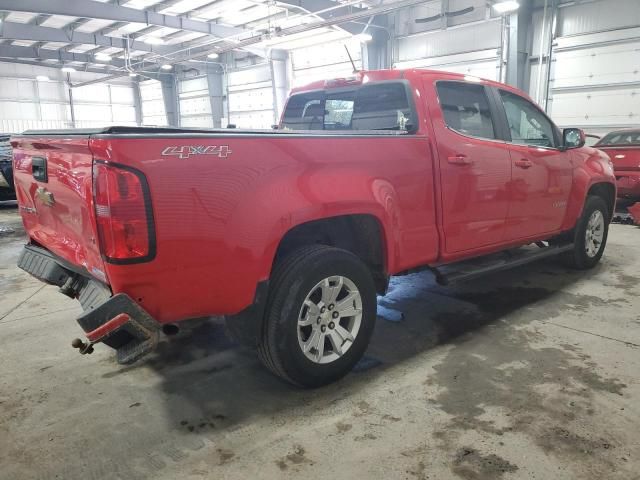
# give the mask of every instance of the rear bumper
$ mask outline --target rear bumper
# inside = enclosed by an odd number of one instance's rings
[[[120,293],[113,296],[108,288],[83,273],[82,270],[69,265],[46,250],[32,245],[25,245],[17,266],[45,283],[59,286],[62,293],[79,300],[85,312],[76,319],[91,343],[103,343],[116,349],[119,364],[131,363],[153,350],[158,343],[160,324],[126,294]]]
[[[640,172],[630,172],[618,171],[615,172],[616,178],[616,184],[619,198],[640,198]]]

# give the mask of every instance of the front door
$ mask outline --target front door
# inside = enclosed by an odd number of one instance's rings
[[[445,239],[445,255],[494,245],[503,241],[508,207],[507,189],[511,178],[511,165],[508,146],[504,141],[498,139],[495,109],[490,106],[489,91],[483,84],[469,82],[440,80],[436,82],[435,88],[438,96],[438,102],[430,102],[429,111],[435,133],[435,146],[438,150],[442,207],[442,222]],[[426,77],[425,82],[432,81]]]
[[[499,90],[499,96],[504,107],[511,137],[510,148],[512,171],[512,180],[509,191],[510,202],[507,218],[505,235],[508,240],[513,240],[530,237],[539,237],[548,232],[554,232],[559,229],[563,221],[572,185],[573,170],[569,152],[559,150],[559,131],[542,111],[527,99],[509,91]]]

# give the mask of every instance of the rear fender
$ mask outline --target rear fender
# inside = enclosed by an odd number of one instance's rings
[[[264,182],[250,195],[244,198],[237,206],[230,229],[233,233],[229,236],[241,242],[247,242],[246,247],[260,245],[264,246],[264,250],[253,257],[260,259],[258,280],[265,280],[269,278],[279,244],[288,231],[303,224],[313,221],[348,215],[370,215],[377,219],[381,228],[384,260],[387,271],[393,271],[401,239],[399,227],[402,223],[395,190],[389,182],[383,179],[368,178],[368,174],[347,166],[341,167],[334,166],[330,169],[319,167],[316,171],[308,172],[293,179],[287,176],[278,175],[270,182]],[[255,205],[265,205],[265,199],[276,199],[278,202],[269,202],[268,206],[257,214]],[[299,188],[292,189],[290,185],[295,185]]]

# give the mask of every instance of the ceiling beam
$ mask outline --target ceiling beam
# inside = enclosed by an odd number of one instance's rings
[[[0,58],[0,62],[5,63],[13,63],[21,64],[30,65],[48,68],[59,68],[62,66],[55,65],[34,60],[18,59],[14,59]],[[108,70],[87,66],[86,65],[82,67],[77,66],[75,67],[78,71],[87,72],[97,73],[109,76],[112,72]]]
[[[29,40],[45,42],[55,42],[79,44],[95,45],[103,47],[114,47],[125,49],[127,45],[126,39],[122,38],[101,35],[93,33],[85,33],[64,28],[62,29],[10,22],[4,22],[3,27],[0,31],[0,38],[15,40]],[[168,54],[175,50],[175,48],[155,45],[149,45],[143,42],[131,40],[130,45],[132,50],[137,50],[151,53]]]
[[[14,59],[53,60],[57,60],[63,63],[75,61],[79,62],[96,64],[100,63],[94,59],[92,55],[68,52],[61,50],[51,50],[39,48],[17,46],[4,44],[0,45],[0,57]],[[120,68],[124,68],[124,62],[117,59],[113,59],[105,64]]]
[[[244,33],[244,29],[203,22],[187,18],[160,14],[152,11],[139,10],[109,3],[105,3],[89,0],[49,0],[45,2],[41,0],[0,0],[0,10],[55,15],[62,15],[85,18],[109,20],[116,22],[133,22],[156,26],[167,27],[189,31],[205,33],[221,38],[234,36]]]
[[[366,9],[351,5],[340,6],[339,3],[333,0],[278,0],[277,3],[286,6],[295,7],[316,15],[325,20],[353,13],[366,12]],[[352,34],[358,34],[362,32],[362,25],[348,22],[340,24],[340,28]]]

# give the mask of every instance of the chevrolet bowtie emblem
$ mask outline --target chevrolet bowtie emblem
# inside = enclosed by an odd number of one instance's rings
[[[36,197],[46,206],[52,206],[55,204],[55,200],[53,194],[44,188],[42,187],[38,187],[35,193]]]

